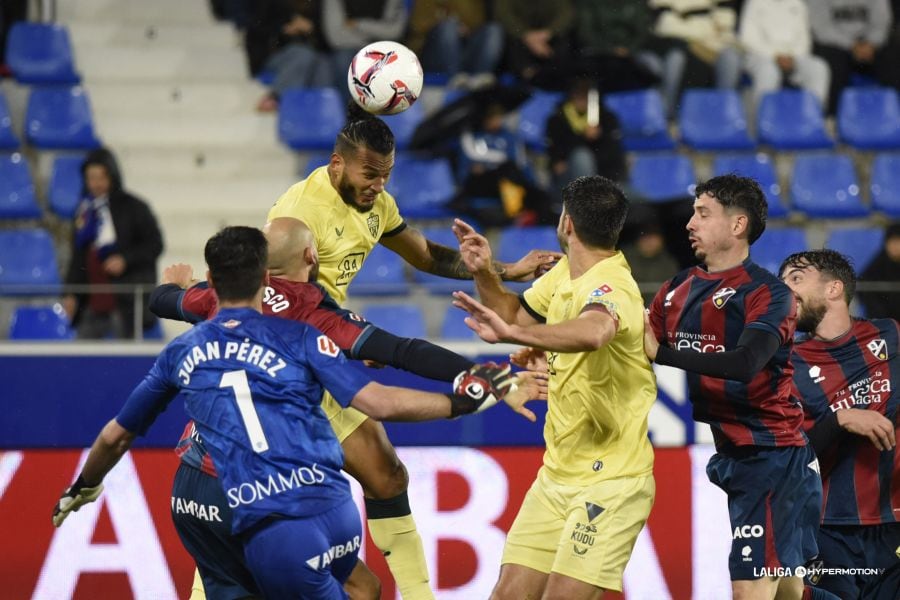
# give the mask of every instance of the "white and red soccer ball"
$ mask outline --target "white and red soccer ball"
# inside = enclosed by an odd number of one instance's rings
[[[391,41],[381,41],[369,44],[363,48],[353,57],[348,72],[348,85],[351,95],[360,107],[373,114],[396,114],[409,108],[417,99],[421,93],[423,82],[423,72],[417,56],[407,46]]]

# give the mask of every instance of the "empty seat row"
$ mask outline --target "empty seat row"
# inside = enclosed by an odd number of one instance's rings
[[[870,187],[872,202],[870,207],[863,203],[862,190],[851,158],[845,155],[830,153],[797,155],[794,163],[790,189],[791,207],[814,218],[846,218],[867,216],[873,210],[894,217],[900,216],[900,154],[888,153],[877,155],[872,164]],[[679,153],[637,155],[630,173],[630,183],[636,192],[651,202],[665,202],[693,196],[696,175],[690,158]],[[732,172],[754,178],[759,182],[767,196],[770,217],[782,217],[788,213],[771,159],[764,154],[748,155],[718,156],[713,163],[713,176]]]
[[[22,154],[18,153],[0,154],[0,219],[36,219],[43,215],[37,202],[32,174],[27,161]],[[49,206],[53,213],[65,220],[73,217],[80,200],[83,186],[81,171],[83,155],[64,155],[56,157],[51,172],[48,194]]]
[[[100,142],[96,133],[89,99],[86,91],[80,86],[46,86],[31,88],[26,108],[24,133],[26,143],[40,150],[53,150],[92,149],[100,146]],[[20,143],[12,128],[12,123],[7,102],[0,93],[0,150],[14,150],[19,148]]]
[[[797,227],[769,227],[751,247],[751,258],[759,265],[776,274],[783,260],[793,253],[810,249],[804,229]],[[884,237],[884,230],[880,228],[870,228],[841,228],[830,231],[825,244],[826,248],[835,250],[849,257],[858,273],[863,271],[882,248]]]

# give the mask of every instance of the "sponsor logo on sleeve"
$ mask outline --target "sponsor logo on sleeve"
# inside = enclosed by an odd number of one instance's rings
[[[318,336],[317,343],[318,351],[322,354],[332,357],[336,357],[340,350],[334,342],[326,335],[323,334]]]

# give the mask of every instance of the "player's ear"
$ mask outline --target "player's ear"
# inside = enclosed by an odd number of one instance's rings
[[[214,289],[215,288],[211,274],[211,271],[207,270],[206,273],[206,280],[209,287]]]
[[[834,279],[828,283],[827,290],[828,295],[829,299],[843,299],[844,295],[844,286],[843,282],[838,279]]]
[[[262,286],[265,287],[269,285],[270,281],[270,272],[267,268],[264,272],[262,280]]]
[[[745,214],[739,213],[735,213],[733,221],[733,232],[735,236],[739,236],[743,234],[749,234],[748,230],[749,226],[749,217]]]
[[[338,152],[332,152],[329,163],[329,170],[333,172],[335,175],[340,176],[344,167],[345,163],[344,159]]]

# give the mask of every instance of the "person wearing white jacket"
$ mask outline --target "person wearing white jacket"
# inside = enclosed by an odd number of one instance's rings
[[[807,90],[816,96],[823,108],[826,106],[830,81],[830,70],[827,62],[812,53],[811,28],[807,6],[805,0],[746,0],[740,22],[739,39],[745,51],[744,66],[753,83],[753,98],[755,107],[763,95],[781,88],[784,81]]]

